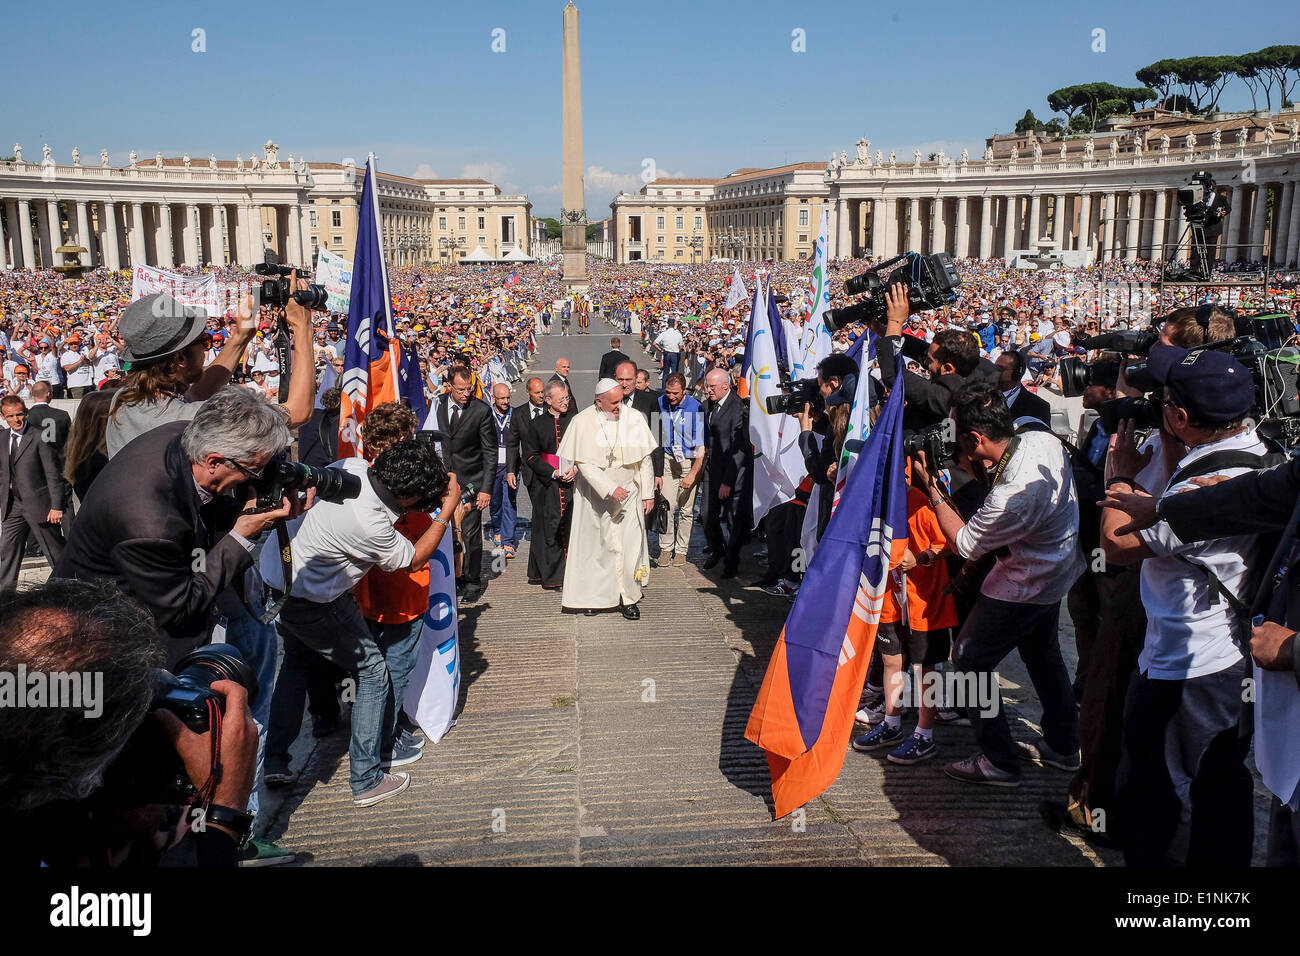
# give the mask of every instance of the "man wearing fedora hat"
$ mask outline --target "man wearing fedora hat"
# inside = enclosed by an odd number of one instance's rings
[[[212,337],[207,331],[208,316],[204,309],[184,306],[167,293],[155,293],[133,302],[123,313],[119,328],[126,345],[122,356],[127,372],[124,385],[115,398],[107,426],[107,444],[110,459],[134,438],[169,421],[193,420],[201,403],[227,384],[257,329],[253,296],[242,297],[237,312],[238,317],[225,348],[205,369],[204,362]],[[290,428],[298,427],[311,416],[315,387],[310,311],[290,299],[285,313],[294,340],[293,365],[308,372],[293,377],[283,410]],[[304,280],[295,279],[295,288],[306,286]]]

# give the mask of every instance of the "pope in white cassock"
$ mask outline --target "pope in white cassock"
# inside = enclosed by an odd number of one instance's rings
[[[613,379],[601,379],[596,386],[595,404],[577,413],[571,420],[558,449],[561,472],[577,465],[577,476],[562,595],[562,607],[592,614],[618,606],[629,620],[638,620],[643,581],[648,578],[649,564],[645,520],[654,503],[655,490],[651,453],[658,446],[642,413],[623,412],[621,387]]]

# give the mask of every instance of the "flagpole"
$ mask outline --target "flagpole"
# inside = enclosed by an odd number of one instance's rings
[[[369,152],[367,160],[372,186],[371,190],[372,212],[374,218],[381,273],[383,282],[386,325],[386,332],[389,342],[388,352],[391,372],[395,388],[400,381],[400,371],[394,347],[395,337],[393,324],[391,290],[389,282],[382,238],[382,229],[378,199],[377,170],[375,164],[375,153]]]

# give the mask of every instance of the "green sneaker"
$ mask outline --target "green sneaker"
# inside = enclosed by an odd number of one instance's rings
[[[260,867],[287,864],[295,862],[296,856],[293,852],[280,848],[270,841],[259,838],[250,838],[240,854],[239,867]]]

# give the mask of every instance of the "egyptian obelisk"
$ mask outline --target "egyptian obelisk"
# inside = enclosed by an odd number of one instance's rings
[[[587,219],[586,215],[583,172],[581,87],[578,10],[570,0],[563,13],[562,186],[562,207],[561,211],[563,266],[562,282],[567,292],[581,292],[587,290],[588,282],[585,266]]]

